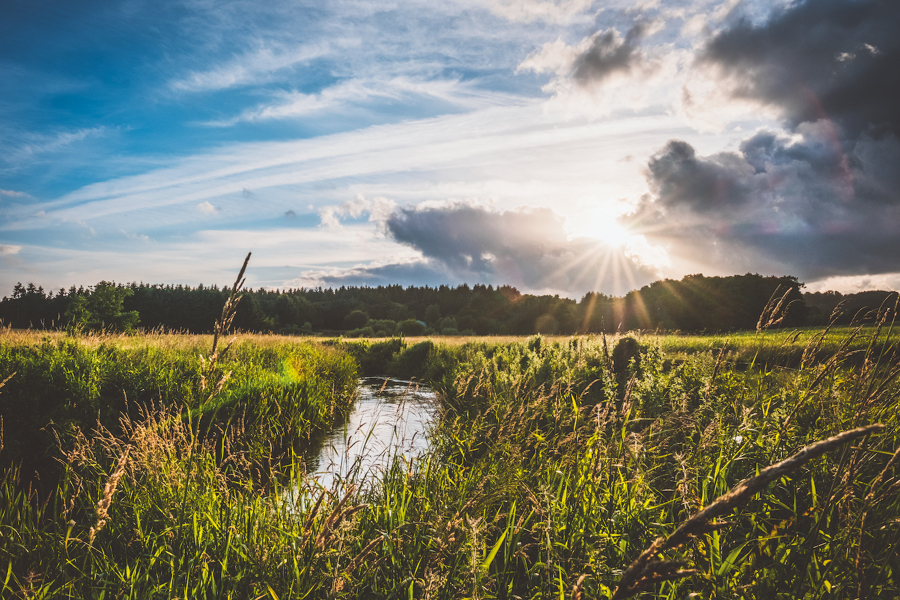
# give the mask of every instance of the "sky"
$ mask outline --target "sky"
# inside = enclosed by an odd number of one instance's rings
[[[63,1],[0,0],[0,295],[9,294],[16,282],[33,282],[49,291],[105,281],[222,285],[231,282],[247,252],[253,252],[246,283],[253,288],[468,284],[513,285],[523,292],[579,297],[590,290],[619,295],[662,278],[753,273],[796,276],[810,290],[900,289],[900,2],[893,0],[346,0],[316,1],[143,0]]]

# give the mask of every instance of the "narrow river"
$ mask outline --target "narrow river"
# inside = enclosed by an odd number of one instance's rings
[[[325,489],[332,489],[337,482],[339,488],[349,476],[358,484],[379,477],[395,455],[402,455],[409,460],[428,449],[427,433],[438,414],[438,402],[434,391],[414,382],[381,377],[361,379],[352,410],[345,422],[337,425],[328,432],[319,451],[308,459],[309,476]]]

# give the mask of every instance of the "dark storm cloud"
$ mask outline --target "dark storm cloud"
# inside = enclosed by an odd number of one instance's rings
[[[715,65],[736,84],[732,91],[733,95],[762,101],[779,107],[791,125],[828,118],[839,122],[845,133],[854,137],[864,131],[888,131],[900,136],[900,70],[897,65],[900,54],[900,3],[896,0],[807,0],[777,11],[765,24],[754,25],[745,19],[716,35],[700,55],[700,64]]]
[[[699,212],[722,211],[741,205],[748,199],[749,191],[739,175],[748,171],[748,166],[741,156],[730,153],[725,153],[706,159],[698,159],[693,147],[682,141],[673,140],[668,143],[663,151],[652,157],[648,165],[652,189],[659,196],[666,199],[666,204],[683,206]]]
[[[714,36],[700,54],[697,67],[714,67],[732,96],[760,101],[780,110],[786,132],[762,131],[743,141],[738,152],[699,157],[688,143],[672,140],[648,162],[647,176],[652,195],[647,195],[633,219],[667,240],[675,252],[706,263],[711,257],[724,267],[739,270],[780,270],[811,279],[836,275],[871,274],[898,271],[900,246],[900,87],[900,1],[807,0],[782,9],[761,25],[742,20]]]
[[[636,23],[626,34],[624,38],[613,28],[596,34],[588,50],[576,58],[573,67],[572,76],[579,84],[584,85],[598,83],[616,73],[629,73],[634,69],[644,65],[646,59],[640,50],[639,43],[645,34],[646,26],[642,23]]]
[[[716,260],[721,266],[735,270],[779,270],[805,278],[897,271],[900,252],[900,199],[898,195],[896,165],[900,163],[900,146],[894,138],[878,140],[863,135],[846,154],[835,140],[829,123],[803,124],[792,137],[764,131],[744,141],[738,153],[723,153],[699,158],[686,142],[672,141],[649,161],[647,176],[653,195],[646,198],[633,218],[641,227],[670,242],[676,252],[698,261]]]
[[[406,285],[429,286],[436,287],[442,285],[459,285],[463,283],[469,283],[443,268],[440,264],[434,264],[430,261],[424,260],[419,262],[407,263],[401,263],[378,266],[356,268],[334,274],[325,275],[320,277],[324,285],[329,287],[352,286]]]
[[[627,256],[622,249],[609,247],[597,240],[583,238],[569,239],[564,229],[562,220],[554,211],[545,208],[501,211],[470,203],[455,203],[441,206],[399,208],[384,221],[387,233],[397,241],[420,251],[424,258],[417,263],[360,269],[340,276],[373,281],[393,277],[408,283],[439,282],[472,282],[514,285],[524,291],[555,290],[576,295],[589,291],[623,293],[657,279],[656,273]]]
[[[507,260],[514,254],[528,265],[540,259],[545,250],[560,252],[566,245],[566,237],[561,221],[553,211],[547,208],[500,212],[476,205],[460,203],[442,207],[424,208],[408,207],[397,210],[384,223],[390,235],[400,242],[418,249],[426,256],[447,264],[452,269],[480,275],[487,275],[494,272],[497,260]]]

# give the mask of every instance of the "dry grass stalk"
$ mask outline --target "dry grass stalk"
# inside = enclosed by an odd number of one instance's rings
[[[833,373],[844,359],[848,357],[851,353],[849,349],[851,344],[859,335],[862,330],[862,325],[856,328],[844,339],[839,347],[826,363],[819,368],[819,371],[810,385],[806,387],[804,394],[795,404],[791,411],[784,420],[781,427],[782,432],[786,431],[788,426],[801,407],[805,405],[807,400],[811,398],[813,393],[829,374]]]
[[[714,388],[714,382],[718,374],[726,352],[729,341],[725,341],[718,355],[713,372],[707,384],[705,391],[705,401],[708,402],[710,398],[712,391]]]
[[[760,316],[757,326],[757,331],[768,329],[772,327],[776,327],[782,323],[787,315],[787,310],[796,300],[788,302],[787,299],[793,289],[789,287],[780,298],[778,297],[781,287],[779,286],[772,295],[769,301]]]
[[[755,476],[741,482],[711,504],[686,521],[666,538],[657,538],[629,567],[622,576],[612,598],[614,600],[628,597],[645,590],[662,581],[678,579],[693,574],[694,570],[682,570],[681,565],[673,561],[654,561],[654,557],[665,550],[679,547],[694,537],[725,527],[729,523],[715,522],[716,518],[729,512],[766,488],[769,484],[833,448],[884,429],[884,425],[876,424],[850,430],[808,446],[780,463],[768,467]]]
[[[365,546],[359,554],[351,560],[344,571],[345,574],[349,575],[353,573],[358,566],[362,563],[366,556],[380,544],[384,539],[385,535],[380,535]]]
[[[606,336],[603,330],[602,335],[603,349],[605,362],[605,366],[608,373],[612,373],[613,369],[613,365],[609,350]]]
[[[578,579],[573,587],[572,594],[572,600],[582,600],[583,596],[583,590],[584,582],[587,577],[587,574],[582,574]]]
[[[315,545],[319,549],[323,548],[333,535],[333,529],[345,518],[369,506],[365,504],[344,508],[347,503],[358,487],[354,484],[349,487],[341,500],[326,520],[321,531],[316,538]]]
[[[234,342],[236,338],[230,340],[220,355],[218,349],[219,338],[224,336],[230,328],[236,313],[238,304],[242,296],[241,291],[245,282],[244,274],[252,253],[248,253],[230,292],[229,297],[223,307],[220,318],[215,322],[212,348],[209,356],[205,359],[201,355],[201,389],[206,390],[207,382],[213,375],[218,361],[224,357]],[[211,395],[219,392],[230,374],[229,371],[217,384],[216,389]]]
[[[621,409],[621,416],[627,420],[630,415],[632,404],[632,394],[637,375],[635,374],[630,379],[626,387]]]
[[[0,451],[1,453],[4,447],[3,443],[4,435],[4,425],[3,420],[1,415],[0,418]],[[17,373],[14,372],[4,379],[0,384],[0,389]]]
[[[116,468],[110,476],[104,487],[103,494],[96,507],[95,514],[97,518],[96,524],[90,528],[89,534],[88,547],[92,546],[94,539],[99,532],[105,525],[113,495],[121,478],[125,471],[129,456],[129,451],[127,448],[119,459]]]

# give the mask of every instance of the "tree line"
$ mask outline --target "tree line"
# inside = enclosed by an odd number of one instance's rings
[[[689,275],[680,280],[663,279],[620,297],[588,292],[580,301],[558,296],[521,294],[515,287],[486,285],[345,287],[274,290],[246,290],[239,304],[234,324],[239,330],[288,334],[339,334],[348,336],[435,335],[508,335],[597,333],[633,330],[657,330],[690,332],[756,329],[760,314],[773,296],[784,297],[782,327],[794,327],[823,322],[839,302],[853,298],[835,293],[802,294],[802,284],[793,276],[778,277],[749,274],[724,277]],[[15,285],[12,295],[0,300],[0,319],[4,325],[16,328],[105,330],[159,329],[198,333],[210,332],[227,298],[227,287],[133,283],[125,285],[102,281],[93,286],[48,292],[33,283]],[[888,292],[870,293],[863,300],[877,305]]]

